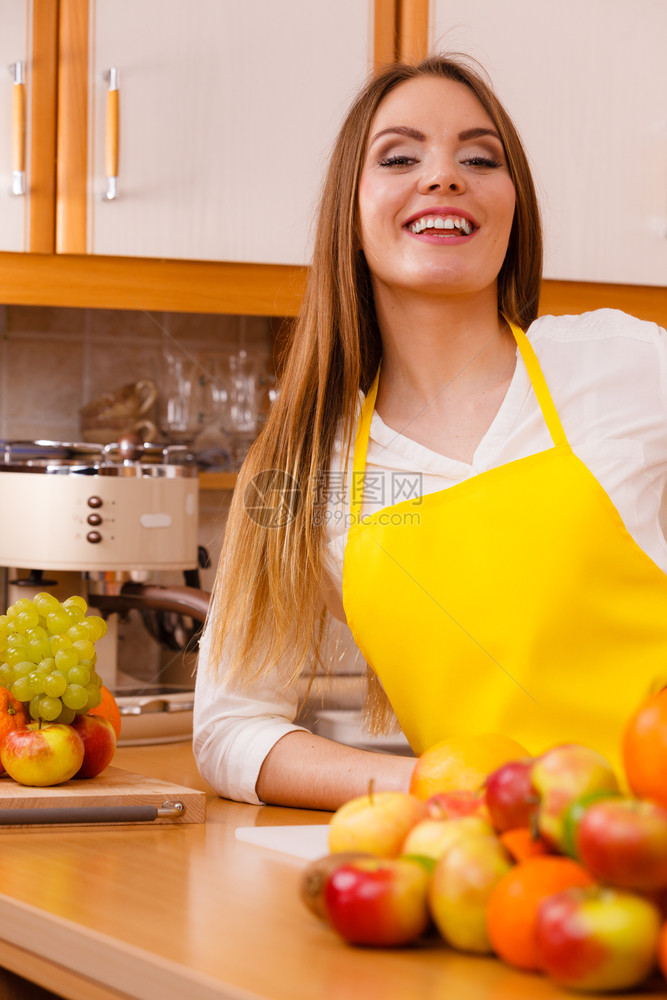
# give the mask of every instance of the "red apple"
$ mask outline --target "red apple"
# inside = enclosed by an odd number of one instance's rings
[[[113,725],[104,716],[77,715],[71,725],[77,732],[83,741],[84,747],[84,759],[82,765],[75,775],[76,778],[89,778],[97,776],[105,769],[114,757],[116,749],[116,735]]]
[[[426,804],[429,816],[435,819],[449,819],[469,815],[476,815],[488,821],[489,817],[484,791],[463,789],[454,791],[437,793],[426,800]]]
[[[529,827],[536,810],[538,798],[533,787],[531,776],[535,758],[527,758],[506,763],[488,775],[485,786],[485,799],[493,827],[499,832],[522,827]]]
[[[603,791],[594,791],[573,800],[563,813],[561,844],[561,852],[579,861],[578,849],[576,841],[578,828],[584,814],[590,805],[601,800],[620,796],[621,792]]]
[[[537,917],[536,942],[541,969],[559,985],[581,991],[602,992],[636,988],[648,978],[656,964],[661,919],[657,908],[647,899],[627,892],[605,887],[568,889],[551,896],[542,903]]]
[[[456,949],[481,954],[490,954],[493,950],[488,937],[486,916],[488,899],[497,882],[513,867],[512,859],[494,833],[470,835],[459,839],[438,861],[429,885],[428,898],[430,911],[436,925],[445,941]]]
[[[71,726],[63,724],[47,724],[40,727],[38,723],[32,723],[25,728],[9,732],[0,751],[1,762],[11,778],[21,784],[29,786],[50,786],[71,780],[82,765],[84,757],[84,745],[80,736]]]
[[[492,834],[493,830],[489,823],[479,816],[470,815],[446,820],[424,819],[411,828],[404,840],[400,854],[404,855],[424,857],[438,860],[459,838],[470,836],[474,834]]]
[[[533,788],[539,797],[537,813],[537,828],[543,839],[551,846],[560,851],[564,849],[564,821],[566,810],[575,799],[595,791],[619,792],[617,777],[608,761],[594,749],[578,744],[567,744],[551,748],[535,761],[531,771]]]
[[[354,944],[387,947],[411,944],[426,930],[430,923],[427,902],[428,873],[420,863],[406,859],[369,858],[355,861],[337,868],[328,878],[324,892],[324,906],[329,923],[346,941]]]
[[[352,799],[339,808],[331,818],[329,825],[329,849],[331,853],[354,851],[365,852],[386,858],[395,857],[400,853],[407,833],[415,824],[427,815],[426,804],[413,795],[396,791],[372,792]]]
[[[324,906],[324,890],[329,877],[337,868],[363,857],[367,858],[373,856],[357,852],[328,854],[310,862],[302,873],[299,886],[299,892],[301,900],[310,912],[322,920],[328,920]]]
[[[578,825],[576,836],[576,849],[581,861],[597,880],[621,887],[649,892],[667,888],[667,809],[647,800],[628,798],[612,798],[592,803],[585,811]]]

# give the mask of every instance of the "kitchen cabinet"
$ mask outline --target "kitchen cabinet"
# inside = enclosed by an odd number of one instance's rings
[[[372,69],[376,56],[376,21],[384,26],[387,0],[338,0],[314,4],[309,0],[198,0],[194,5],[187,0],[62,0],[59,70],[57,252],[176,259],[305,264],[324,162],[348,101]],[[117,177],[117,191],[109,192],[110,176]]]
[[[498,94],[515,121],[531,159],[537,183],[546,232],[545,276],[552,279],[661,286],[667,279],[667,66],[663,55],[667,31],[667,6],[663,0],[586,0],[562,0],[557,4],[536,4],[530,0],[462,0],[456,3],[438,0],[403,0],[404,54],[416,56],[427,50],[465,52],[478,60],[487,71]]]
[[[133,64],[120,75],[119,199],[116,205],[99,202],[104,177],[96,180],[97,194],[89,190],[89,161],[94,130],[89,113],[105,114],[104,66],[98,66],[97,97],[89,97],[89,51],[93,52],[91,13],[98,9],[94,0],[2,0],[0,7],[0,45],[4,59],[0,71],[0,303],[11,304],[290,316],[298,312],[308,271],[300,264],[169,258],[165,249],[156,257],[122,256],[90,249],[92,241],[89,202],[96,212],[137,202],[138,192],[128,195],[125,173],[133,159],[123,137],[127,91],[145,71]],[[579,312],[609,304],[663,324],[667,323],[667,291],[624,251],[622,272],[615,278],[591,278],[566,270],[575,280],[553,280],[544,282],[542,312]],[[365,35],[373,42],[375,66],[390,62],[397,56],[412,58],[422,55],[432,43],[429,22],[436,8],[426,0],[357,0],[372,23]],[[27,107],[26,126],[27,194],[21,198],[11,196],[11,123],[12,79],[6,67],[20,58],[17,48],[25,54]],[[543,5],[531,5],[530,15],[516,28],[508,48],[535,62],[546,39],[530,47],[523,41],[546,14]],[[622,76],[630,87],[632,74],[655,73],[645,92],[659,94],[664,60],[645,59],[643,53]],[[588,44],[592,58],[601,45],[616,44],[606,31],[578,41],[569,38],[563,52]],[[442,45],[457,45],[457,36],[444,34],[464,19],[451,4],[448,28],[437,28]],[[664,142],[664,129],[656,128],[651,177],[664,171],[660,142]],[[654,16],[655,0],[631,7],[629,17]],[[329,39],[303,40],[328,59]],[[596,237],[592,224],[584,234],[581,226],[566,230],[574,240],[579,233],[588,241]],[[577,6],[573,25],[587,19],[588,4]],[[172,75],[185,93],[187,83],[178,64]],[[486,2],[481,6],[495,25],[500,15]],[[654,199],[653,219],[660,219],[660,191]],[[335,0],[309,3],[314,10],[335,5]],[[161,4],[153,28],[161,31],[164,20]],[[292,8],[290,0],[274,0],[273,7]],[[96,157],[102,156],[102,133],[98,133]],[[658,253],[652,266],[666,273]],[[56,204],[59,250],[55,254]],[[210,211],[207,225],[221,225]],[[623,51],[619,66],[631,66]],[[661,36],[648,33],[651,47]],[[58,155],[56,160],[56,125],[59,120]],[[637,176],[635,163],[625,178]],[[277,87],[269,95],[276,105]],[[502,22],[509,5],[502,3]],[[617,249],[628,245],[617,239]],[[258,62],[252,53],[246,62]],[[635,276],[626,276],[632,264]],[[636,223],[625,220],[626,230]],[[199,11],[199,0],[190,9]],[[246,8],[246,0],[234,6]]]
[[[27,196],[12,198],[12,79],[0,83],[0,303],[294,316],[301,300],[314,200],[328,146],[347,101],[369,69],[395,59],[397,0],[328,0],[312,4],[309,0],[196,0],[131,0],[4,0],[0,6],[0,38],[5,64],[25,60]],[[106,71],[112,61],[119,74],[119,198],[109,203],[100,200],[105,182]]]
[[[56,99],[55,76],[57,29],[57,4],[51,0],[4,0],[0,12],[0,251],[23,251],[49,252],[53,247],[55,155],[55,109]]]
[[[15,72],[23,76],[29,57],[28,36],[27,0],[10,0],[6,17],[6,29],[0,35],[0,66],[5,70],[0,76],[0,134],[6,137],[1,149],[0,176],[2,180],[2,196],[0,200],[0,230],[3,250],[23,250],[25,245],[26,197],[14,192],[12,183],[15,157],[25,157],[27,139],[24,114],[26,83],[15,81]]]

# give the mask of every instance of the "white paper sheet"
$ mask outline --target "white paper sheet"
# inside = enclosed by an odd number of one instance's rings
[[[317,859],[329,853],[328,842],[329,825],[275,826],[240,827],[235,830],[237,839],[258,846],[270,849],[297,858],[308,861]]]

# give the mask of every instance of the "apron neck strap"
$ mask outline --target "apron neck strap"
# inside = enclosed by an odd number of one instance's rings
[[[521,328],[507,320],[528,373],[534,391],[548,430],[555,446],[568,444],[566,436],[533,347]],[[370,429],[379,383],[380,365],[363,403],[358,423],[354,447],[350,513],[352,525],[359,522],[363,497],[363,482]]]
[[[366,458],[371,422],[378,390],[381,365],[381,361],[376,374],[363,402],[357,426],[354,448],[350,511],[350,524],[357,524],[360,520],[363,495],[363,482],[366,462]]]
[[[548,430],[555,446],[568,444],[566,436],[533,347],[521,328],[507,320],[518,347],[525,366]]]

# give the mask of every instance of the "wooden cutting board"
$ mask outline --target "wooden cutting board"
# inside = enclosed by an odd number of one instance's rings
[[[72,780],[59,785],[41,788],[20,785],[5,774],[0,779],[0,830],[24,829],[35,826],[43,827],[115,825],[126,823],[146,825],[165,825],[201,823],[205,821],[205,792],[133,773],[110,765],[96,778]],[[157,809],[163,807],[167,803],[181,803],[181,812],[167,809],[168,815],[155,815]]]

